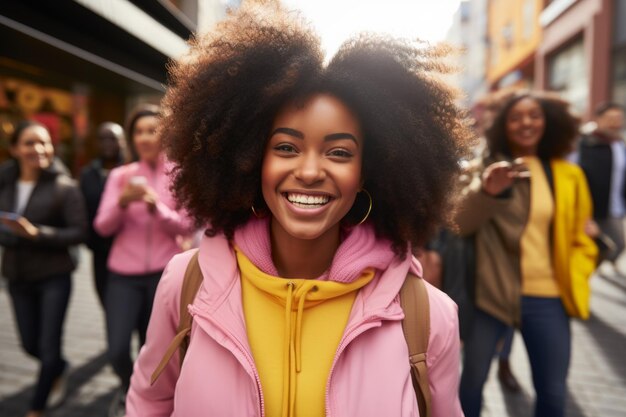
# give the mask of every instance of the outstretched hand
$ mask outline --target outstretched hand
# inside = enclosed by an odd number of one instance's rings
[[[512,162],[504,161],[496,162],[488,166],[484,171],[482,175],[482,188],[485,193],[492,196],[497,196],[512,186],[514,181],[521,178],[530,178],[530,173],[527,167],[520,158]]]

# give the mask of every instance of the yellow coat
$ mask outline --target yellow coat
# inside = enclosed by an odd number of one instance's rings
[[[590,310],[590,289],[588,281],[596,266],[597,248],[593,241],[584,231],[584,226],[587,221],[592,218],[592,201],[583,171],[577,166],[562,160],[553,160],[551,164],[554,178],[555,198],[555,216],[553,226],[553,262],[555,273],[561,292],[561,297],[566,310],[570,316],[588,319]]]
[[[470,181],[463,191],[462,200],[455,218],[462,236],[475,235],[476,255],[476,270],[475,301],[477,307],[509,325],[519,325],[521,314],[520,240],[528,219],[530,192],[529,181],[517,180],[506,197],[493,197],[482,192],[480,169],[468,177]],[[577,166],[561,159],[555,159],[550,162],[554,189],[555,214],[552,225],[552,260],[563,303],[568,314],[573,317],[588,318],[590,290],[588,280],[594,270],[596,263],[597,249],[592,239],[584,233],[585,222],[592,218],[592,201],[583,171]]]

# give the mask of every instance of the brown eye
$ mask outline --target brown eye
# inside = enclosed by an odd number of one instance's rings
[[[329,152],[330,157],[331,156],[343,158],[349,158],[353,156],[353,154],[347,150],[342,148],[340,149],[334,149]]]
[[[297,152],[297,150],[293,145],[286,143],[283,143],[276,145],[273,149],[280,152],[287,153],[293,153]]]

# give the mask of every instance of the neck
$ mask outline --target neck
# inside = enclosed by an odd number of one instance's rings
[[[102,167],[105,169],[112,169],[118,166],[119,164],[119,158],[115,157],[117,158],[102,158]]]
[[[602,129],[597,129],[596,131],[596,135],[598,135],[605,139],[609,142],[614,142],[620,139],[619,135],[618,135],[611,131],[609,131]]]
[[[158,164],[158,157],[154,159],[145,159],[144,162],[153,170],[155,170]]]
[[[537,149],[535,148],[520,148],[518,149],[511,149],[512,158],[529,157],[537,156]]]
[[[27,182],[30,182],[37,181],[38,178],[40,173],[40,170],[24,168],[24,166],[20,167],[20,175],[19,180]]]
[[[340,242],[339,234],[340,230],[339,226],[328,231],[323,235],[315,239],[299,239],[290,235],[272,219],[270,227],[271,234],[272,256],[274,264],[278,272],[281,277],[312,279],[316,278],[323,274],[330,266]]]

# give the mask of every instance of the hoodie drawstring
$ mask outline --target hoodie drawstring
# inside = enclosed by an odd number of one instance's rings
[[[287,282],[287,294],[285,306],[285,334],[283,352],[284,357],[283,366],[283,396],[282,417],[293,417],[295,414],[295,404],[297,373],[301,372],[301,349],[302,319],[307,295],[311,292],[317,291],[317,286],[308,286],[303,291],[299,298],[295,321],[295,332],[292,326],[292,309],[294,298],[295,283],[291,282]]]

